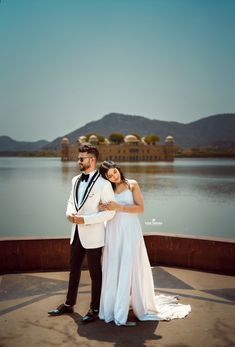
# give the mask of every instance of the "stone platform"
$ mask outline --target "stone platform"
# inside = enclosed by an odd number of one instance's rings
[[[67,289],[68,272],[52,272],[7,274],[0,276],[0,347],[34,347],[38,346],[45,347],[55,346],[72,347],[90,347],[94,346],[111,347],[204,347],[230,347],[235,346],[235,277],[169,267],[152,267],[156,291],[165,294],[176,294],[180,296],[180,303],[190,303],[192,311],[187,318],[173,320],[169,322],[143,322],[137,321],[137,327],[118,327],[111,323],[107,324],[99,320],[87,325],[82,324],[80,320],[82,315],[86,313],[89,305],[90,295],[90,281],[88,271],[84,270],[82,274],[77,303],[73,314],[56,317],[49,317],[46,312],[64,301]]]

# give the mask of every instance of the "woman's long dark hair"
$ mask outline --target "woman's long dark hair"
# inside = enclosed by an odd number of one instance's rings
[[[115,162],[111,161],[105,161],[100,165],[99,170],[99,171],[101,175],[104,179],[108,180],[108,178],[106,176],[109,169],[117,169],[119,171],[121,179],[121,181],[127,183],[127,181],[120,167]],[[116,184],[112,182],[110,182],[112,185],[114,191],[116,187]]]

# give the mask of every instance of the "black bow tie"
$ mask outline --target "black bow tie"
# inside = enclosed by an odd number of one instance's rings
[[[86,174],[82,173],[81,177],[81,181],[83,181],[87,182],[89,178],[89,174]]]

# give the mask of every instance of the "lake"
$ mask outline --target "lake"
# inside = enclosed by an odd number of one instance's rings
[[[122,163],[121,165],[127,178],[133,178],[137,180],[141,188],[144,197],[145,209],[144,213],[139,216],[143,231],[149,233],[154,232],[223,237],[228,238],[235,238],[235,160],[229,159],[216,159],[177,159],[172,163],[165,162],[151,163]],[[0,162],[0,190],[1,198],[0,221],[0,237],[43,236],[68,236],[70,232],[70,226],[65,217],[65,211],[71,187],[71,178],[79,172],[76,162],[61,162],[59,158],[29,158],[1,157]]]

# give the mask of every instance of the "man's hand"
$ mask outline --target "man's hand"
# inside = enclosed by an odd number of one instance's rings
[[[70,221],[68,222],[75,223],[74,220],[75,215],[73,214],[71,214],[67,216],[67,219]]]
[[[79,216],[75,215],[74,218],[74,223],[77,224],[84,224],[84,217],[83,216]]]
[[[79,216],[74,214],[73,212],[72,214],[68,215],[67,218],[71,223],[80,224],[84,224],[84,220],[83,216]]]

